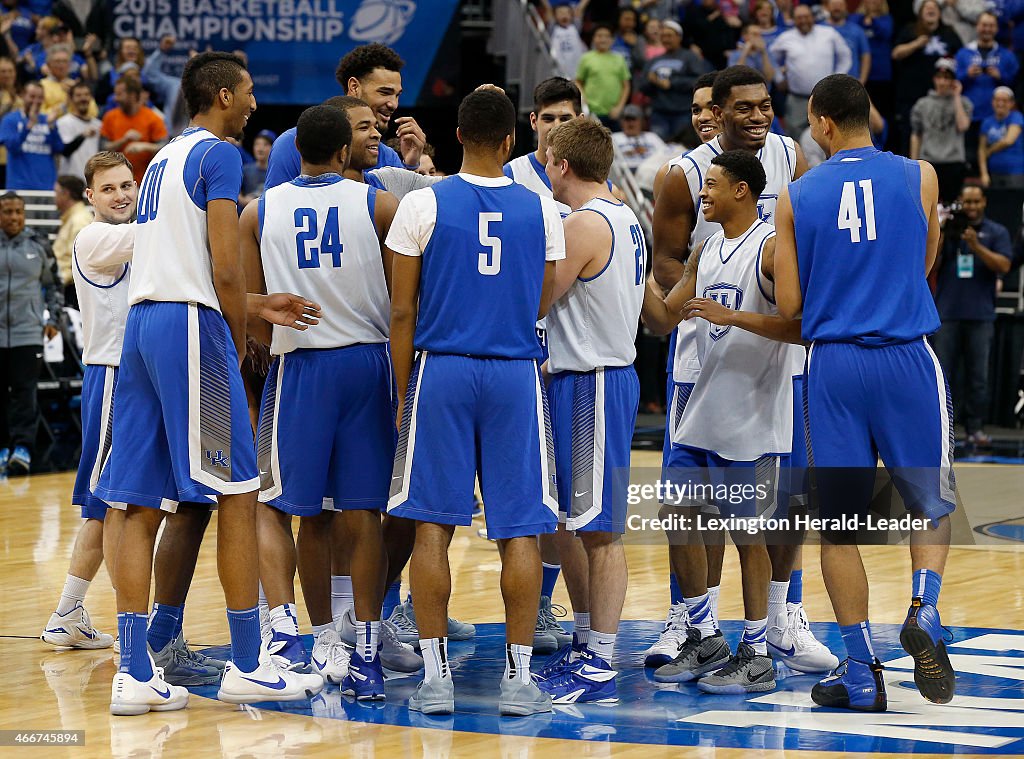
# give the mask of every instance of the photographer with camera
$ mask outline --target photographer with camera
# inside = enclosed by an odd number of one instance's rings
[[[988,375],[990,351],[993,343],[997,279],[1010,271],[1012,254],[1010,234],[1004,226],[985,218],[986,198],[983,188],[976,186],[965,186],[943,225],[939,257],[936,262],[937,281],[935,300],[942,324],[931,342],[951,386],[954,400],[963,399],[963,414],[969,445],[980,447],[990,445],[991,441],[982,429],[988,398]],[[964,363],[965,392],[956,387],[960,358]]]

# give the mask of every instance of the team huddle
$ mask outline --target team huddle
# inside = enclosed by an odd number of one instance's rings
[[[634,346],[638,324],[672,336],[663,474],[672,482],[704,477],[743,483],[777,470],[771,502],[784,510],[807,508],[807,465],[814,465],[821,515],[864,512],[881,453],[908,508],[933,526],[912,536],[913,600],[900,640],[915,660],[915,681],[926,699],[948,703],[955,684],[936,607],[954,506],[946,383],[925,338],[939,326],[924,276],[935,257],[938,235],[934,169],[871,148],[867,94],[854,78],[838,75],[821,80],[807,106],[813,135],[831,159],[811,173],[794,141],[771,132],[771,101],[761,73],[739,65],[697,81],[693,117],[704,144],[669,164],[659,176],[651,261],[642,225],[608,180],[615,153],[608,130],[583,115],[579,90],[565,78],[547,79],[534,92],[537,150],[512,161],[517,110],[501,89],[485,86],[465,97],[458,110],[461,173],[440,180],[406,171],[408,154],[386,164],[380,138],[394,107],[371,103],[374,89],[397,101],[386,65],[355,74],[346,95],[307,109],[273,149],[267,192],[238,215],[241,159],[225,138],[241,133],[256,105],[251,77],[232,54],[206,52],[189,60],[181,81],[192,124],[157,154],[137,188],[123,154],[98,152],[85,169],[96,220],[75,241],[74,272],[84,319],[83,451],[73,498],[87,520],[78,539],[103,543],[89,567],[73,571],[42,638],[53,645],[102,649],[115,641],[92,627],[81,600],[103,558],[117,593],[120,664],[112,686],[111,713],[131,715],[186,707],[189,685],[219,684],[218,699],[231,703],[308,700],[330,683],[357,700],[385,700],[385,670],[424,673],[407,706],[426,714],[451,714],[456,704],[447,643],[473,637],[473,626],[448,617],[451,580],[447,552],[456,526],[472,524],[478,482],[490,538],[498,543],[506,627],[505,670],[498,687],[498,712],[515,717],[550,711],[553,704],[617,702],[616,638],[626,592],[626,479],[639,398]],[[843,534],[822,534],[822,571],[848,652],[845,666],[811,634],[803,607],[801,535],[737,538],[746,619],[734,650],[719,630],[717,608],[725,541],[698,533],[669,541],[671,605],[664,631],[645,656],[658,682],[690,682],[710,693],[753,693],[776,688],[775,666],[829,674],[811,693],[819,705],[873,711],[886,709],[884,670],[874,655],[867,616],[867,582],[856,546]],[[231,660],[221,662],[189,649],[182,631],[184,605],[203,534],[214,506],[218,512],[217,558],[231,636]],[[757,497],[738,502],[665,504],[664,508],[752,517],[767,506]],[[550,597],[560,569],[573,609],[571,636],[552,616]],[[294,574],[299,575],[315,642],[307,652],[299,635]],[[262,389],[238,368],[268,345],[272,360]],[[398,132],[413,154],[421,135],[407,119]],[[412,595],[402,604],[399,583],[407,566]],[[531,668],[534,652],[553,655]]]

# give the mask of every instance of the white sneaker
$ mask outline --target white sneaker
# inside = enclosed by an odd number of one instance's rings
[[[321,676],[325,683],[331,683],[339,685],[348,672],[351,653],[342,643],[335,629],[328,629],[321,632],[315,640],[311,658],[312,670]]]
[[[687,639],[688,616],[685,604],[681,602],[672,604],[667,616],[664,628],[657,642],[645,651],[645,667],[660,667],[671,662],[678,654]]]
[[[154,711],[172,711],[184,708],[188,704],[189,693],[186,688],[168,684],[163,678],[163,669],[153,666],[153,677],[145,682],[140,682],[127,672],[116,672],[112,685],[110,712],[114,715],[139,715]]]
[[[259,665],[255,671],[246,673],[239,670],[233,661],[227,661],[217,698],[221,701],[234,704],[269,702],[302,701],[317,694],[324,688],[324,679],[318,674],[304,674],[283,670],[274,662],[265,647],[261,647]]]
[[[86,649],[102,649],[111,647],[114,643],[114,637],[96,630],[92,625],[88,613],[81,604],[77,604],[72,610],[63,615],[53,612],[40,638],[52,646]]]
[[[769,625],[766,634],[770,655],[775,660],[783,663],[793,670],[805,673],[826,673],[839,666],[838,658],[816,639],[810,629],[808,620],[801,604],[789,610],[779,612]]]

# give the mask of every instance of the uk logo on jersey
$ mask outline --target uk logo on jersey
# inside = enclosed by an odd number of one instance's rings
[[[723,282],[708,286],[703,291],[702,297],[710,299],[729,309],[737,310],[741,308],[744,290],[730,283]],[[726,335],[731,328],[727,326],[722,326],[710,324],[709,336],[713,341],[717,341]]]

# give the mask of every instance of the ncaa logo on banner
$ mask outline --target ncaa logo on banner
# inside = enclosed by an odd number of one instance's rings
[[[717,283],[704,288],[703,297],[708,298],[731,310],[740,310],[743,298],[743,289],[729,283]],[[731,328],[727,326],[720,326],[709,323],[709,336],[713,341],[717,341],[726,335]]]
[[[364,0],[353,15],[349,30],[350,39],[360,42],[375,42],[392,45],[402,37],[407,26],[414,16],[417,6],[413,0]]]

